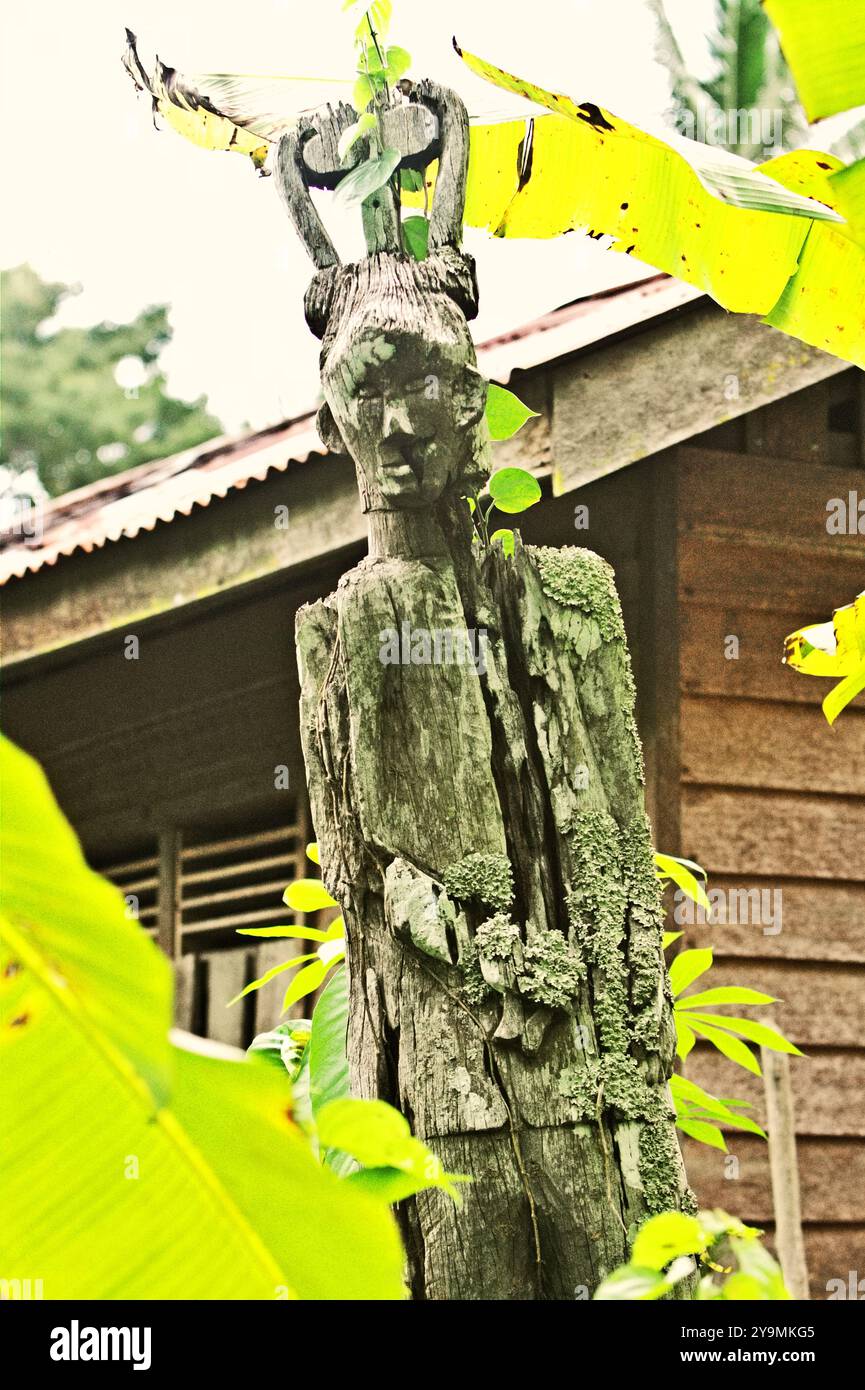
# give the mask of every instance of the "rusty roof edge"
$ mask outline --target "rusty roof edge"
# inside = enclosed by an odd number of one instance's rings
[[[204,506],[253,480],[261,480],[273,470],[306,463],[312,456],[328,456],[315,430],[315,411],[311,408],[290,419],[241,435],[221,436],[179,453],[94,482],[51,501],[44,510],[41,536],[32,543],[7,535],[16,544],[0,544],[0,585],[38,571],[78,552],[86,553],[122,539],[133,539],[139,534]],[[479,367],[493,380],[507,382],[514,371],[533,369],[638,330],[706,297],[703,292],[665,275],[652,276],[578,299],[520,327],[481,342],[477,347]]]

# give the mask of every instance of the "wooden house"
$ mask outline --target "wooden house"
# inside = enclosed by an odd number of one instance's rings
[[[518,522],[528,542],[587,545],[610,559],[616,571],[635,668],[649,807],[658,848],[699,861],[737,909],[725,925],[686,925],[685,944],[714,945],[713,983],[745,983],[778,997],[773,1019],[808,1055],[792,1064],[805,1237],[814,1297],[826,1297],[830,1279],[865,1278],[865,841],[865,707],[861,698],[829,729],[819,707],[827,686],[780,664],[785,633],[825,618],[865,587],[865,394],[861,373],[750,319],[730,316],[687,286],[659,277],[572,304],[478,350],[481,368],[541,412],[515,439],[497,447],[497,464],[518,462],[536,471],[545,497]],[[119,883],[177,967],[177,1019],[184,1027],[241,1045],[276,1019],[280,995],[276,985],[228,1011],[224,1003],[242,983],[285,956],[285,945],[236,937],[236,927],[284,921],[283,887],[305,871],[304,846],[311,837],[299,744],[293,626],[298,605],[328,592],[364,552],[365,534],[350,460],[323,451],[310,415],[112,477],[52,502],[34,533],[6,535],[2,549],[5,731],[40,759],[93,864]],[[729,1135],[729,1156],[686,1141],[686,1164],[699,1200],[770,1228],[773,1214],[766,1145],[760,1139]],[[714,1093],[762,1103],[761,1082],[700,1045],[685,1070]],[[828,524],[843,501],[847,525]]]

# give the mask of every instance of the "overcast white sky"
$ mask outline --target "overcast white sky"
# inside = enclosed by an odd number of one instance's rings
[[[272,179],[259,179],[245,158],[199,150],[167,129],[158,133],[120,64],[126,24],[138,34],[142,47],[184,72],[231,71],[344,77],[353,70],[351,38],[340,0],[90,0],[30,0],[7,11],[2,60],[4,214],[0,258],[4,266],[27,260],[46,278],[81,283],[84,292],[64,307],[61,322],[124,321],[150,302],[170,302],[174,341],[162,359],[173,391],[188,398],[203,391],[228,428],[266,424],[312,403],[317,389],[317,345],[302,321],[302,296],[313,269],[289,227]],[[501,66],[577,97],[595,101],[634,121],[657,125],[670,101],[667,75],[654,61],[654,26],[642,0],[395,0],[391,39],[410,50],[413,74],[430,76],[460,90],[471,110],[506,110],[511,99],[469,75],[452,51],[450,37]],[[465,243],[478,259],[482,306],[474,336],[488,337],[580,295],[640,275],[639,266],[586,240],[571,237],[555,242],[503,242],[469,231]],[[705,72],[713,0],[668,0],[667,7],[691,65]],[[360,214],[350,213],[329,221],[341,250],[349,243]]]

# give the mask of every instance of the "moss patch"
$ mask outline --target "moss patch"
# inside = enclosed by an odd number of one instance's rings
[[[648,1216],[669,1210],[688,1209],[683,1201],[679,1183],[679,1159],[674,1127],[671,1119],[664,1117],[641,1125],[639,1147],[640,1174]]]
[[[477,1006],[481,1005],[491,998],[493,993],[485,980],[481,971],[476,950],[472,942],[463,952],[460,958],[460,965],[463,974],[462,991],[468,1002]]]
[[[524,968],[517,979],[520,992],[530,999],[553,1008],[565,1008],[573,1002],[586,975],[585,965],[579,953],[559,931],[544,930],[533,936],[523,948]]]
[[[462,901],[478,902],[498,912],[507,909],[513,900],[513,877],[511,867],[506,855],[473,853],[449,866],[443,876],[444,885],[450,895]]]
[[[596,1119],[599,1093],[603,1111],[612,1112],[621,1120],[657,1120],[668,1113],[669,1107],[663,1091],[647,1082],[636,1061],[631,1057],[610,1055],[599,1058],[589,1058],[585,1067],[572,1067],[565,1070],[560,1077],[559,1086],[561,1093],[574,1103],[582,1120]]]
[[[611,566],[594,552],[578,547],[530,547],[530,553],[537,566],[544,591],[562,605],[579,609],[596,622],[604,640],[626,639],[619,600]]]
[[[478,952],[490,960],[511,961],[515,947],[520,941],[520,929],[506,913],[499,913],[483,922],[478,928],[475,939]]]

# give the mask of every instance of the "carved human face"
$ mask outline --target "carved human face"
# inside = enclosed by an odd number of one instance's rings
[[[365,511],[421,508],[435,502],[450,485],[461,485],[474,474],[483,445],[482,428],[487,383],[454,345],[432,347],[414,335],[372,331],[352,340],[345,351],[329,356],[322,380],[332,421],[356,464]]]

